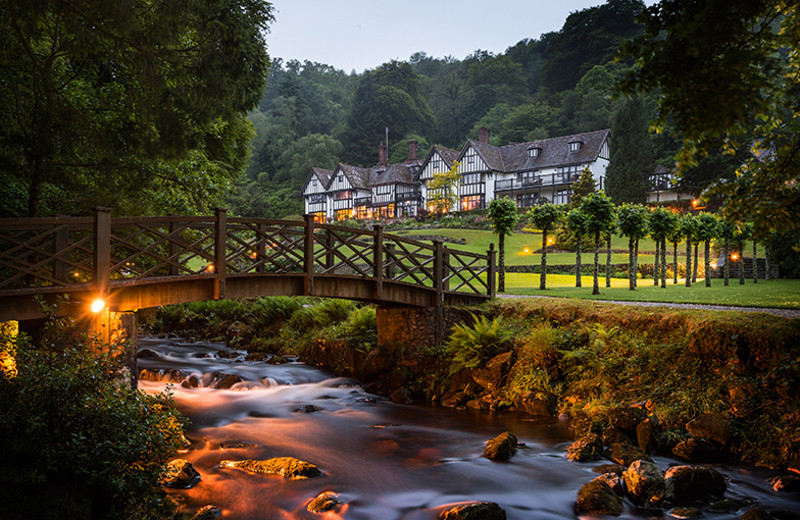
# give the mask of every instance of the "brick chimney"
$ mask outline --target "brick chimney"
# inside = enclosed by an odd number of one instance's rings
[[[490,131],[488,128],[484,127],[480,127],[479,132],[479,142],[482,143],[488,144],[489,143]]]
[[[388,162],[387,148],[385,144],[386,143],[380,142],[379,147],[379,158],[378,165],[382,165],[385,166],[389,163]]]
[[[408,157],[407,162],[410,163],[418,161],[418,145],[417,141],[412,139],[408,141]]]

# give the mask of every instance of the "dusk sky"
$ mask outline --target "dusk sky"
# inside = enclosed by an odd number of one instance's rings
[[[272,0],[276,18],[267,37],[269,53],[272,58],[307,60],[328,64],[347,72],[371,69],[393,59],[406,60],[418,50],[438,58],[449,55],[462,60],[477,49],[500,53],[524,38],[538,39],[543,33],[559,30],[570,13],[589,7],[602,4],[603,0],[383,0]],[[646,5],[652,5],[657,0],[645,0]]]

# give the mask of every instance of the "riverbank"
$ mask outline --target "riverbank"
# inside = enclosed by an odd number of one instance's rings
[[[398,402],[421,402],[479,410],[554,417],[565,413],[581,431],[603,432],[610,424],[611,411],[634,406],[657,426],[654,434],[670,442],[652,445],[654,449],[668,450],[689,437],[685,424],[708,413],[723,416],[731,436],[717,447],[719,459],[780,468],[800,468],[800,407],[795,390],[800,382],[800,322],[763,314],[626,307],[575,300],[501,300],[480,308],[463,310],[464,323],[447,345],[424,349],[409,345],[390,350],[376,347],[369,311],[351,304],[282,299],[279,304],[260,301],[250,305],[220,302],[207,317],[187,306],[163,310],[153,323],[179,332],[220,338],[250,351],[296,354],[339,375],[356,377],[368,391],[385,395]]]

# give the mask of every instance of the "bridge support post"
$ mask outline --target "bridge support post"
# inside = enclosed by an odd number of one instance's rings
[[[417,307],[396,307],[378,306],[376,314],[377,322],[377,346],[390,350],[401,348],[420,348],[433,347],[443,344],[447,339],[445,332],[450,330],[454,324],[468,321],[471,315],[468,310],[454,307],[425,308]]]
[[[303,216],[305,221],[304,253],[305,287],[304,288],[305,295],[314,295],[314,259],[315,223],[313,215],[307,214]]]
[[[214,270],[216,275],[214,279],[213,296],[215,300],[225,298],[225,292],[226,254],[227,232],[227,210],[223,208],[216,208],[215,213],[216,218],[215,225],[215,261]]]
[[[375,224],[373,227],[374,232],[373,253],[373,274],[375,281],[375,287],[374,296],[376,300],[381,300],[383,296],[383,278],[384,274],[383,261],[383,251],[384,247],[383,240],[383,224]]]

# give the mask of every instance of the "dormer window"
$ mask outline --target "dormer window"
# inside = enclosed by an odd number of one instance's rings
[[[576,152],[580,150],[582,142],[578,141],[574,141],[574,142],[569,143],[570,148],[570,152]]]
[[[538,157],[540,152],[540,148],[533,147],[535,148],[529,148],[529,157],[532,158],[536,158]]]

